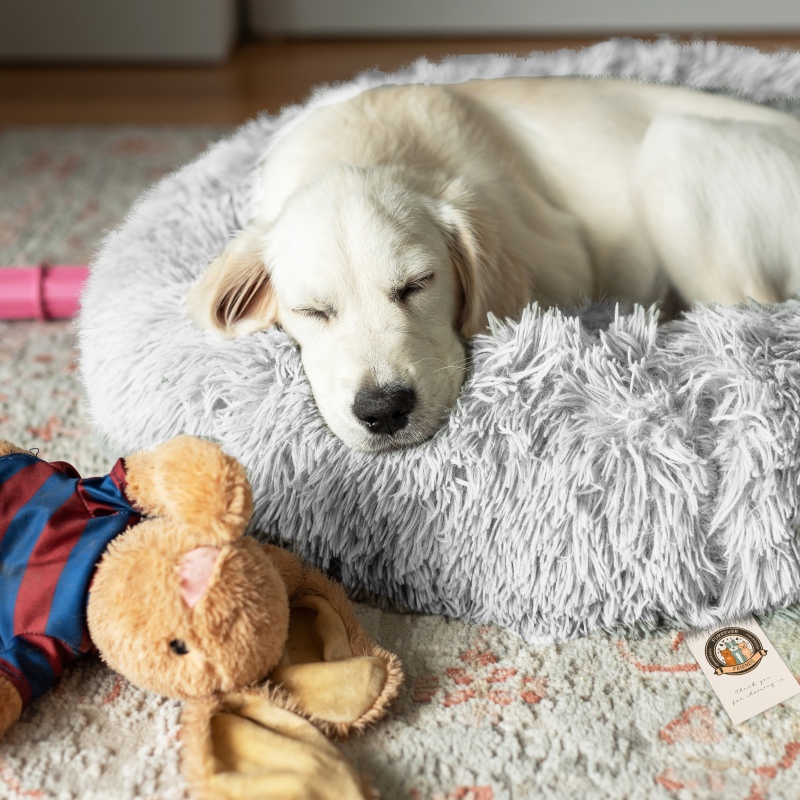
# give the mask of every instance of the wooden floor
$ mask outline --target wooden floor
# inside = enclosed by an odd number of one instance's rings
[[[304,101],[313,85],[348,79],[361,71],[375,67],[389,72],[422,56],[436,61],[449,54],[478,53],[527,53],[531,51],[582,47],[608,37],[577,37],[557,39],[495,39],[279,42],[247,43],[240,46],[224,66],[133,66],[0,66],[0,124],[199,124],[206,123],[237,124],[264,110],[274,113],[288,104]],[[792,35],[704,37],[772,50],[800,48],[800,33]]]

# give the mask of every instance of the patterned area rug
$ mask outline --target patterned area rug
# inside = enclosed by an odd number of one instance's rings
[[[499,800],[542,797],[573,798],[725,798],[732,800],[800,797],[800,702],[797,698],[739,726],[732,727],[677,630],[593,636],[554,647],[532,647],[496,627],[475,627],[447,619],[389,613],[361,604],[359,614],[372,636],[402,657],[408,679],[390,718],[343,748],[388,800]],[[85,263],[104,232],[118,223],[138,193],[166,171],[185,163],[226,130],[161,128],[131,129],[0,129],[0,263]],[[70,669],[55,690],[35,703],[0,744],[0,798],[178,799],[187,795],[180,774],[180,704],[133,688],[91,656]],[[94,441],[82,409],[76,369],[76,337],[71,323],[0,323],[0,436],[39,450],[43,458],[70,460],[85,474],[104,474],[119,454],[104,452]],[[800,637],[792,610],[761,619],[765,630],[794,673],[800,675]]]

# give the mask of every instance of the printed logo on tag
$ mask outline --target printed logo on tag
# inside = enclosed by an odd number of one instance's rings
[[[739,624],[717,629],[710,632],[690,634],[685,638],[689,647],[734,724],[738,724],[800,693],[800,685],[775,650],[758,624],[752,618]]]
[[[708,638],[705,648],[705,654],[716,675],[728,674],[733,675],[740,675],[748,673],[758,667],[763,657],[767,655],[767,651],[762,648],[760,639],[748,629],[737,627],[728,627],[717,631]]]

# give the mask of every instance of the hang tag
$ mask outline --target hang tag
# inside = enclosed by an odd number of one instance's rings
[[[738,724],[800,693],[800,685],[755,620],[751,618],[745,621],[701,633],[687,634],[686,641],[702,670],[734,724]]]

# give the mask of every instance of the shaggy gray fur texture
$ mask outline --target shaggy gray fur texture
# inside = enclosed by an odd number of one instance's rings
[[[392,76],[370,73],[351,83],[319,92],[305,107],[293,107],[277,118],[259,117],[193,164],[160,183],[137,204],[124,225],[107,239],[94,264],[80,319],[81,371],[95,428],[117,447],[135,450],[184,431],[214,438],[246,463],[255,488],[257,526],[322,566],[339,572],[344,582],[400,601],[413,609],[505,625],[532,642],[556,641],[617,624],[655,624],[663,617],[692,627],[800,601],[800,306],[696,309],[683,320],[658,327],[655,313],[641,309],[615,317],[605,332],[582,329],[579,319],[531,308],[518,322],[493,322],[491,332],[471,341],[473,369],[447,425],[435,438],[418,448],[382,455],[357,454],[330,435],[315,408],[296,350],[276,329],[227,343],[193,328],[183,314],[184,295],[190,283],[255,210],[255,167],[273,142],[309,109],[386,82],[448,82],[489,76],[565,74],[616,75],[726,89],[761,101],[800,94],[800,54],[772,56],[719,45],[617,40],[587,49],[519,59],[496,57],[456,58],[438,66],[422,62]]]

